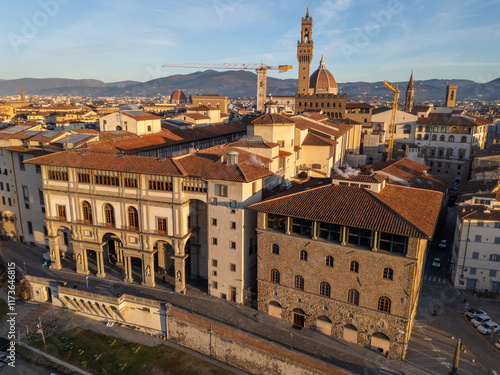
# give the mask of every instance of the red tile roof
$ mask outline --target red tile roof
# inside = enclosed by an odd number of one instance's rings
[[[287,157],[291,155],[293,154],[290,152],[288,152],[283,150],[279,150],[279,157]]]
[[[413,237],[432,238],[440,207],[442,194],[438,192],[392,185],[388,185],[378,194],[366,189],[348,186],[340,186],[328,184],[315,187],[316,181],[305,183],[294,189],[256,204],[246,207],[258,211],[331,223],[386,232]]]
[[[349,103],[346,103],[346,108],[373,108],[373,106],[367,103],[361,102],[357,103],[353,102]]]
[[[301,145],[302,146],[327,146],[329,147],[334,146],[339,143],[338,142],[312,133],[308,133]]]
[[[289,117],[278,114],[263,114],[257,118],[252,121],[252,124],[262,125],[281,124],[292,124],[295,122]]]
[[[452,116],[448,114],[431,114],[427,117],[423,118],[418,118],[416,123],[424,125],[439,125],[462,126],[476,126],[487,125],[492,123],[492,121],[480,117],[470,116]]]
[[[155,115],[149,113],[143,112],[140,114],[141,111],[132,111],[132,113],[126,111],[122,111],[121,113],[126,116],[131,118],[137,121],[156,120],[160,120],[161,118]]]
[[[459,206],[457,209],[457,213],[461,221],[467,220],[490,221],[500,221],[500,210],[495,209],[490,209],[484,206],[480,205],[475,205],[471,206]]]

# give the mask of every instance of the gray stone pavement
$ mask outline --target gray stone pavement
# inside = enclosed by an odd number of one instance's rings
[[[121,294],[128,294],[136,296],[164,301],[176,306],[251,333],[263,339],[286,348],[317,358],[354,374],[378,375],[382,369],[418,375],[427,373],[414,364],[402,361],[389,360],[377,353],[324,335],[311,329],[303,329],[299,331],[292,328],[290,324],[248,307],[238,305],[208,295],[197,287],[189,285],[186,296],[173,292],[170,279],[166,278],[167,284],[162,284],[161,275],[157,275],[158,286],[154,288],[147,287],[136,284],[129,284],[122,281],[123,276],[120,269],[106,267],[107,275],[106,279],[89,276],[89,288],[87,289],[84,276],[74,273],[74,262],[70,260],[63,260],[63,270],[54,270],[41,267],[41,254],[47,250],[34,246],[29,246],[13,242],[7,242],[2,245],[3,255],[16,262],[20,269],[24,268],[25,261],[28,274],[41,277],[45,277],[68,282],[68,287],[74,285],[79,289],[107,295],[117,296]],[[134,335],[138,332],[132,331]]]

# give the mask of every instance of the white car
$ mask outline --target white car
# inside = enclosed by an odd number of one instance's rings
[[[447,240],[443,240],[445,239],[441,240],[439,244],[439,248],[446,248],[447,246]]]
[[[498,324],[490,321],[482,324],[478,327],[477,328],[478,331],[483,334],[489,334],[497,332],[500,330],[500,328]]]
[[[479,315],[488,315],[486,311],[479,309],[475,308],[471,308],[473,309],[468,310],[466,314],[467,317],[473,318]]]
[[[470,323],[475,327],[477,327],[485,323],[490,322],[492,321],[491,317],[487,315],[479,315],[472,319]]]
[[[436,268],[440,268],[441,267],[440,258],[434,258],[433,263],[432,261],[432,266]]]

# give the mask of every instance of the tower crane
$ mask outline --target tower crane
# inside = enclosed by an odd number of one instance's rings
[[[390,134],[388,150],[387,156],[387,160],[391,160],[392,156],[394,140],[395,126],[397,113],[399,93],[398,87],[396,84],[396,88],[393,88],[388,82],[384,81],[382,83],[394,93],[392,113],[390,129]]]
[[[269,66],[265,64],[250,64],[228,63],[223,63],[221,64],[164,64],[163,67],[193,68],[210,69],[217,69],[256,70],[257,74],[257,111],[264,112],[264,104],[266,99],[267,85],[267,70],[277,70],[282,73],[292,69],[292,65]]]

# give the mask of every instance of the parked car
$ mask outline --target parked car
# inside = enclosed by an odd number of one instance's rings
[[[479,315],[475,317],[469,322],[475,327],[477,327],[485,323],[490,322],[492,321],[491,317],[487,315]]]
[[[439,248],[446,248],[447,246],[447,240],[443,239],[444,240],[441,240],[439,244]]]
[[[441,267],[440,258],[434,258],[433,263],[432,261],[432,266],[436,268],[440,268]]]
[[[488,315],[487,312],[486,312],[483,310],[475,308],[471,308],[473,309],[469,309],[466,314],[467,317],[473,318],[479,315]]]
[[[477,329],[480,333],[485,334],[489,334],[498,332],[500,329],[499,325],[497,323],[489,321],[480,325]]]
[[[496,341],[495,346],[496,348],[500,349],[500,339]]]

